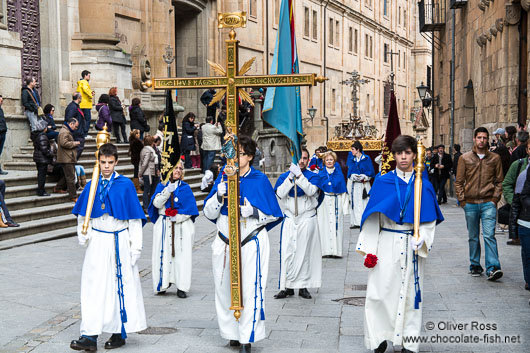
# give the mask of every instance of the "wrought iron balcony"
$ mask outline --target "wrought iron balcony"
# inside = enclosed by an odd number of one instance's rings
[[[445,26],[446,14],[446,4],[445,0],[421,0],[418,4],[419,8],[419,12],[420,32],[430,32],[439,31],[443,30]]]
[[[466,6],[468,2],[468,0],[450,0],[450,8],[453,9],[462,8]]]

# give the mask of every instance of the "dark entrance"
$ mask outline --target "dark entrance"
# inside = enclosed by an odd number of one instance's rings
[[[519,78],[519,111],[518,122],[521,124],[526,125],[527,117],[527,94],[528,72],[528,54],[527,50],[528,21],[528,13],[525,11],[521,11],[521,19],[519,28],[520,34],[520,62],[519,69],[520,67]]]
[[[36,77],[39,88],[41,85],[41,50],[40,27],[39,0],[7,0],[7,14],[8,30],[19,33],[21,41],[23,42],[22,59],[22,78],[30,77]]]

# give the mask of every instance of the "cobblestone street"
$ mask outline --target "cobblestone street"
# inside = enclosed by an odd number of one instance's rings
[[[468,275],[468,256],[467,233],[463,211],[451,205],[443,205],[442,210],[446,220],[437,229],[434,247],[427,262],[423,293],[424,310],[423,315],[424,330],[422,334],[432,343],[421,343],[421,351],[486,352],[530,352],[530,292],[524,291],[521,266],[520,247],[506,246],[507,233],[496,234],[504,277],[497,282],[488,282],[485,276],[475,278]],[[80,308],[79,303],[80,277],[84,248],[77,246],[77,238],[69,238],[0,250],[0,352],[69,352],[69,342],[79,336]],[[321,290],[309,289],[314,299],[306,300],[297,296],[282,300],[272,299],[277,290],[279,263],[279,227],[269,233],[271,241],[271,259],[266,296],[266,314],[268,339],[253,344],[253,352],[366,352],[363,341],[363,302],[367,272],[354,249],[359,230],[347,230],[344,239],[344,257],[340,259],[323,259],[323,281]],[[126,344],[119,352],[168,352],[177,353],[238,352],[227,347],[227,342],[219,336],[215,311],[210,246],[216,228],[202,216],[197,219],[192,286],[188,299],[178,299],[174,285],[164,296],[155,296],[152,292],[150,266],[152,225],[144,227],[144,249],[140,264],[146,312],[150,329],[144,334],[130,334]],[[480,339],[482,343],[451,343],[444,340],[466,340]],[[100,351],[108,335],[104,334],[99,339]],[[502,342],[487,344],[483,340]]]

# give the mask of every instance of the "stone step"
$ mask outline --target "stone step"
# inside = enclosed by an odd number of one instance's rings
[[[34,148],[31,146],[23,146],[25,147],[20,147],[20,153],[16,154],[15,154],[11,157],[16,161],[17,156],[28,156],[28,155],[32,157],[33,155]],[[84,151],[82,155],[82,157],[89,156],[89,155],[94,158],[95,158],[96,145],[94,145],[90,147],[85,146]],[[119,159],[128,155],[128,145],[127,148],[118,148],[118,153]]]
[[[59,229],[75,226],[77,222],[75,216],[68,214],[54,217],[48,217],[20,223],[20,227],[16,228],[4,228],[0,229],[0,241],[2,240],[11,239],[42,232],[47,232]],[[73,203],[71,203],[72,207]]]

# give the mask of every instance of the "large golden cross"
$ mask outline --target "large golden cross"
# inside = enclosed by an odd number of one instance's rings
[[[221,76],[215,77],[154,79],[153,85],[154,89],[194,89],[215,88],[219,89],[212,99],[210,105],[214,104],[227,95],[227,116],[226,123],[227,133],[223,149],[227,162],[224,171],[227,176],[228,190],[229,243],[230,253],[231,310],[235,310],[234,315],[237,321],[243,309],[241,278],[240,213],[240,196],[238,160],[239,162],[239,150],[237,142],[239,123],[238,94],[244,100],[253,105],[252,97],[242,88],[286,86],[313,86],[320,82],[324,82],[325,77],[318,77],[314,74],[265,75],[259,76],[244,76],[250,69],[256,57],[246,62],[239,70],[238,59],[238,49],[239,41],[235,39],[236,35],[234,28],[246,27],[246,12],[218,14],[219,28],[231,28],[226,45],[227,64],[225,69],[221,65],[207,61],[213,70]]]

